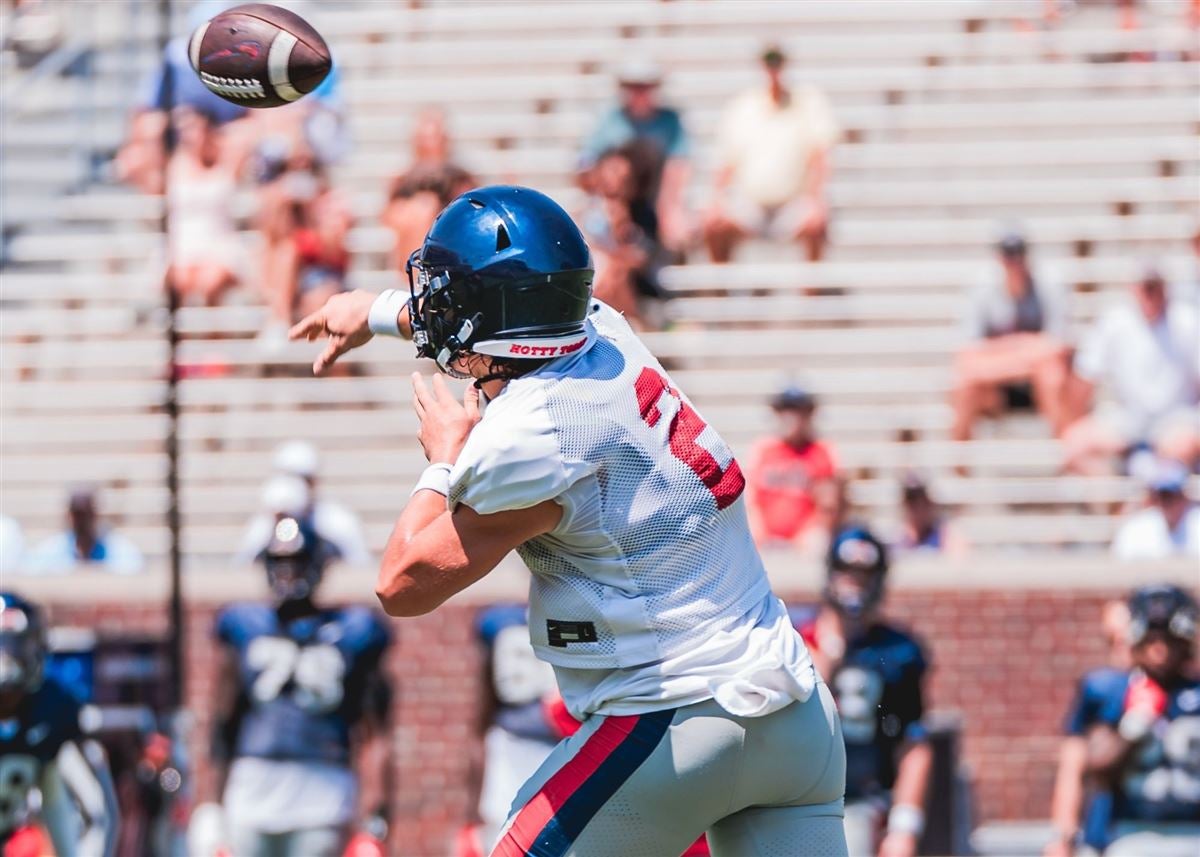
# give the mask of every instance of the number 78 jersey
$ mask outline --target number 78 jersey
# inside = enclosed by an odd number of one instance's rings
[[[744,479],[728,445],[701,418],[620,315],[597,301],[588,321],[587,338],[573,352],[509,383],[473,430],[451,474],[450,509],[462,503],[481,514],[524,508],[552,499],[564,508],[556,530],[525,543],[518,551],[532,572],[529,614],[531,641],[540,658],[561,667],[610,669],[645,664],[699,648],[716,634],[736,630],[748,612],[770,592],[768,582],[748,527],[743,499]]]

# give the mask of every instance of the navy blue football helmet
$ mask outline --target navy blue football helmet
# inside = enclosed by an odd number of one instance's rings
[[[15,691],[23,693],[36,691],[42,681],[47,649],[45,626],[40,609],[30,602],[11,592],[0,592],[0,692],[7,693]]]
[[[408,260],[410,291],[409,314],[419,357],[433,358],[445,373],[461,376],[450,364],[467,352],[519,359],[543,359],[568,354],[582,348],[588,339],[585,326],[594,272],[590,253],[583,235],[567,213],[554,200],[531,188],[501,185],[476,188],[453,201],[437,216],[422,245]]]
[[[833,535],[826,561],[827,577],[824,597],[837,611],[850,618],[857,619],[869,612],[882,600],[886,575],[889,565],[887,550],[884,544],[864,526],[851,525],[842,528]],[[834,583],[835,574],[844,571],[871,571],[870,583],[861,594],[842,591]]]
[[[332,544],[319,536],[307,521],[283,515],[276,521],[270,541],[259,557],[266,571],[268,584],[277,604],[309,598],[315,593],[326,568],[340,554]]]
[[[1142,642],[1150,630],[1161,631],[1183,642],[1194,644],[1200,619],[1197,603],[1186,591],[1175,585],[1162,584],[1144,586],[1134,591],[1128,602],[1130,616],[1129,637],[1131,644],[1136,645]]]

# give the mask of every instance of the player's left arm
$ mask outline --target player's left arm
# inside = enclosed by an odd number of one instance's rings
[[[488,574],[509,552],[528,540],[553,530],[562,518],[562,507],[550,499],[532,506],[482,515],[460,502],[453,511],[448,510],[445,496],[434,489],[417,490],[400,516],[386,546],[375,591],[385,611],[391,616],[414,616],[430,612],[451,596]],[[439,374],[428,387],[418,373],[413,375],[414,406],[421,421],[420,441],[430,462],[451,465],[456,461],[470,433],[480,418],[477,388],[469,386],[462,404],[454,398]]]
[[[383,840],[387,838],[387,825],[389,820],[388,795],[395,792],[392,775],[394,767],[389,738],[393,695],[393,689],[384,672],[382,663],[377,661],[370,670],[364,683],[362,706],[363,716],[355,729],[356,754],[359,785],[359,816],[367,833],[376,839]]]
[[[880,857],[912,857],[924,828],[924,806],[932,769],[933,753],[922,720],[925,711],[923,685],[927,664],[924,653],[918,648],[905,676],[905,688],[898,700],[896,714],[900,719],[904,732],[905,740],[898,751],[897,772],[892,791],[892,807],[889,813],[886,834],[880,846]]]
[[[432,490],[421,490],[414,495],[399,518],[386,547],[377,583],[376,593],[385,611],[392,616],[415,616],[430,612],[450,597],[485,576],[509,553],[525,541],[553,530],[561,519],[562,507],[550,499],[530,508],[480,515],[461,503],[452,513],[446,509],[446,497]]]
[[[880,857],[910,857],[914,854],[923,824],[925,798],[932,768],[933,754],[929,741],[922,737],[916,740],[907,741],[900,751],[896,780],[893,787],[893,803],[889,815],[887,833],[880,849]]]
[[[64,742],[55,760],[46,766],[39,785],[43,796],[42,819],[58,857],[73,857],[77,855],[101,855],[109,857],[115,853],[119,813],[115,791],[103,749],[93,740]]]
[[[314,341],[324,337],[329,340],[325,348],[314,362],[313,369],[315,375],[320,375],[340,357],[347,352],[366,344],[374,335],[369,325],[371,309],[378,295],[362,290],[354,290],[331,296],[323,306],[294,325],[289,332],[289,339]],[[396,312],[396,327],[403,338],[411,339],[412,333],[406,302]]]

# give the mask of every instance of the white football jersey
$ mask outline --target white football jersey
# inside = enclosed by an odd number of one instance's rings
[[[472,432],[452,471],[449,508],[463,503],[482,515],[527,507],[553,498],[564,510],[556,530],[525,543],[518,551],[532,572],[528,625],[536,654],[558,668],[620,670],[666,661],[752,627],[771,591],[746,520],[743,476],[727,444],[703,421],[619,314],[597,301],[588,323],[588,341],[578,350],[508,384]]]

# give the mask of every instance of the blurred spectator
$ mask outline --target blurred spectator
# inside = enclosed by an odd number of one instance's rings
[[[1090,405],[1097,387],[1104,384],[1113,402],[1077,419],[1064,430],[1065,468],[1077,473],[1096,474],[1110,471],[1112,457],[1147,448],[1191,467],[1200,454],[1200,314],[1194,305],[1181,301],[1169,301],[1165,280],[1155,269],[1148,269],[1132,288],[1132,300],[1113,307],[1098,320],[1076,355],[1073,375],[1066,386],[1070,409],[1083,414]]]
[[[690,232],[684,197],[690,173],[690,143],[678,111],[660,104],[659,95],[663,74],[657,65],[645,59],[634,59],[622,66],[617,73],[620,103],[602,115],[597,126],[584,143],[581,157],[582,181],[589,190],[593,179],[593,170],[603,154],[619,147],[634,155],[637,182],[631,207],[633,220],[650,239],[678,252],[685,248]]]
[[[579,219],[593,253],[596,269],[594,295],[620,311],[638,330],[649,326],[643,316],[643,305],[653,297],[661,294],[657,275],[662,259],[660,248],[634,220],[636,185],[634,159],[626,147],[603,152],[593,169],[592,192],[588,207]]]
[[[12,11],[2,23],[3,39],[0,43],[4,50],[11,50],[16,57],[18,69],[30,69],[61,45],[64,37],[64,24],[60,10],[43,0],[16,0],[11,3]]]
[[[420,247],[433,220],[448,203],[476,184],[474,177],[452,159],[452,144],[443,111],[429,107],[417,115],[411,137],[412,161],[404,172],[393,180],[389,192],[389,199],[382,218],[384,223],[394,234],[394,256],[397,269],[404,272],[411,253]]]
[[[222,0],[204,0],[191,7],[187,16],[187,35],[174,38],[167,45],[159,66],[143,86],[127,139],[117,156],[115,166],[118,177],[147,193],[162,194],[166,153],[164,149],[165,132],[172,110],[179,105],[189,107],[211,118],[220,135],[222,148],[232,148],[240,151],[224,153],[237,161],[246,142],[240,132],[246,128],[235,128],[233,122],[246,116],[247,109],[222,99],[207,89],[192,68],[188,55],[188,38],[196,28],[235,3]]]
[[[752,531],[761,546],[795,543],[804,536],[815,512],[814,486],[836,475],[837,465],[832,447],[815,436],[814,420],[816,401],[810,393],[798,387],[790,386],[778,392],[771,402],[777,421],[777,433],[757,442],[751,454],[747,474],[748,488],[747,499]]]
[[[301,521],[284,516],[275,527],[261,559],[272,603],[235,603],[222,608],[215,621],[216,656],[210,765],[215,773],[205,785],[204,801],[192,814],[188,835],[189,854],[270,854],[285,857],[312,857],[350,853],[386,854],[391,705],[393,694],[382,664],[391,643],[390,627],[376,611],[359,606],[331,607],[318,600],[317,592],[334,549]],[[356,840],[363,851],[346,850]]]
[[[1114,555],[1122,559],[1158,559],[1173,556],[1193,556],[1200,560],[1200,507],[1190,501],[1185,494],[1187,470],[1176,462],[1166,461],[1160,463],[1147,481],[1148,494],[1146,507],[1127,518],[1119,528],[1112,545]]]
[[[976,422],[984,414],[996,414],[1007,408],[1024,408],[1034,404],[1057,436],[1064,429],[1066,417],[1062,407],[1062,390],[1067,378],[1066,308],[1062,292],[1042,271],[1035,271],[1029,262],[1026,242],[1020,234],[1010,233],[997,244],[998,265],[990,265],[969,296],[964,331],[970,342],[957,356],[952,400],[954,419],[950,434],[954,440],[969,440]]]
[[[19,569],[24,558],[25,544],[23,533],[19,523],[13,518],[7,515],[0,514],[0,573],[15,571]]]
[[[352,566],[367,566],[373,561],[364,536],[360,520],[351,510],[336,502],[320,498],[318,490],[319,456],[315,446],[304,441],[295,440],[280,445],[273,455],[274,476],[265,484],[262,496],[262,512],[253,518],[248,526],[237,556],[238,561],[245,563],[254,561],[270,541],[276,522],[280,517],[294,517],[310,523],[318,535],[336,548],[341,559]]]
[[[119,574],[134,574],[143,571],[144,560],[140,551],[133,543],[115,530],[100,525],[96,494],[90,489],[77,489],[70,494],[67,507],[68,529],[37,544],[30,552],[25,567],[32,572],[42,573],[65,572],[84,566],[95,566],[101,570]]]
[[[264,248],[266,299],[274,320],[260,333],[260,341],[269,346],[282,345],[292,323],[323,305],[328,298],[345,290],[350,258],[347,242],[354,221],[349,204],[343,195],[332,187],[322,166],[310,160],[305,160],[284,174],[272,192],[275,203],[270,212],[275,221],[265,229],[271,238]]]
[[[482,753],[473,754],[470,779],[472,831],[463,835],[474,843],[477,854],[484,854],[497,839],[518,790],[537,769],[564,735],[573,733],[579,725],[562,706],[551,666],[537,658],[529,641],[526,606],[517,604],[497,604],[482,609],[476,619],[476,632],[484,650],[484,679],[480,686],[479,724]],[[472,851],[461,847],[455,857],[463,857]]]
[[[1200,709],[1200,679],[1196,678],[1194,658],[1198,613],[1193,597],[1174,585],[1153,585],[1136,590],[1128,602],[1133,670],[1097,670],[1085,676],[1068,720],[1068,732],[1079,740],[1068,742],[1056,787],[1055,818],[1059,840],[1046,851],[1050,855],[1070,854],[1076,837],[1109,857],[1179,857],[1200,853],[1200,788],[1196,778],[1195,735]],[[1081,815],[1084,777],[1096,787]]]
[[[807,523],[793,543],[802,554],[811,557],[825,557],[834,535],[847,525],[851,509],[847,495],[846,481],[841,476],[833,475],[814,480],[810,493],[814,507]]]
[[[233,212],[233,203],[238,169],[224,157],[218,139],[215,121],[211,115],[190,107],[178,107],[173,113],[178,142],[168,164],[169,184],[168,190],[170,251],[170,283],[184,305],[195,299],[207,306],[216,305],[226,290],[236,284],[242,261],[242,251]]]
[[[806,617],[793,610],[793,620],[809,647],[818,673],[826,679],[838,705],[845,742],[847,761],[845,823],[849,854],[889,857],[912,857],[924,827],[924,806],[932,765],[932,753],[922,721],[925,711],[923,685],[929,663],[921,645],[912,635],[884,620],[882,612],[888,564],[885,546],[867,529],[852,525],[836,533],[826,559],[827,579],[821,604],[815,615]]]
[[[826,242],[829,208],[825,190],[829,172],[829,153],[841,133],[824,93],[811,85],[790,89],[783,79],[786,57],[779,47],[770,47],[761,55],[765,84],[740,94],[726,109],[718,126],[718,167],[713,198],[704,223],[705,243],[714,262],[727,263],[742,240],[752,236],[802,243],[809,261],[820,260]]]
[[[960,557],[968,553],[968,543],[953,521],[949,520],[939,505],[931,497],[926,482],[915,474],[907,474],[901,483],[901,529],[896,544],[898,552],[931,552]]]

